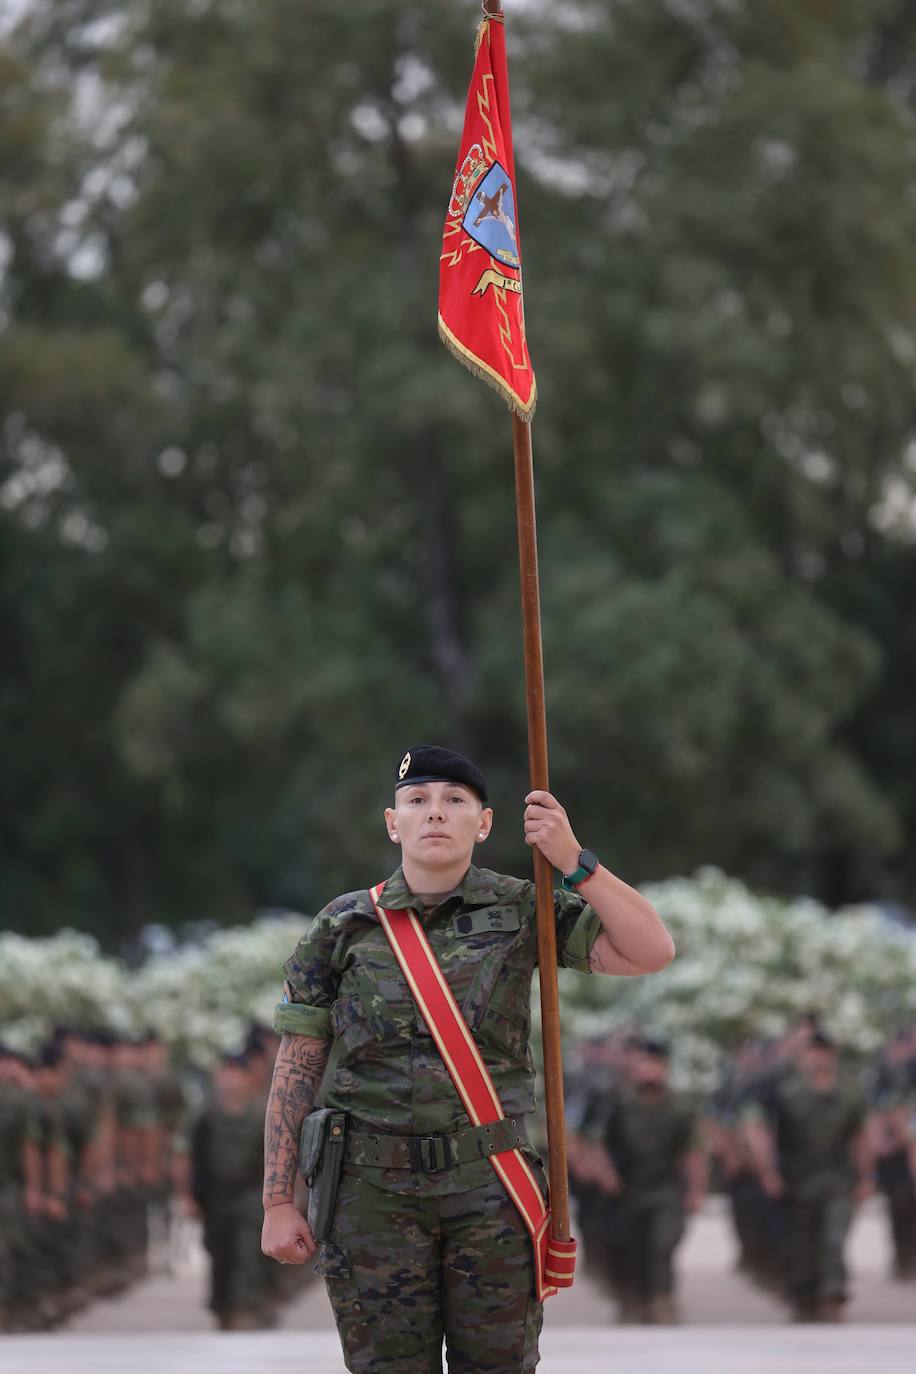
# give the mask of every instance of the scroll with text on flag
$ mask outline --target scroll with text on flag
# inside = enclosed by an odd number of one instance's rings
[[[493,386],[522,420],[530,420],[535,407],[536,385],[525,336],[520,249],[503,17],[488,13],[478,29],[475,63],[469,90],[456,174],[448,206],[441,253],[438,326],[443,341],[470,370]]]

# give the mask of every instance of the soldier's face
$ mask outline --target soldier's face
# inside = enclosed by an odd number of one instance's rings
[[[476,793],[462,784],[437,781],[400,788],[396,793],[395,808],[386,808],[385,817],[390,839],[401,846],[403,858],[426,867],[449,867],[463,857],[469,862],[474,845],[489,834],[493,817],[492,809],[483,807]]]
[[[657,1055],[640,1052],[635,1061],[633,1071],[634,1081],[640,1086],[656,1088],[663,1086],[667,1080],[668,1067],[665,1059]]]
[[[837,1075],[837,1063],[836,1056],[832,1049],[819,1046],[808,1046],[802,1056],[801,1062],[803,1071],[812,1084],[831,1086]]]

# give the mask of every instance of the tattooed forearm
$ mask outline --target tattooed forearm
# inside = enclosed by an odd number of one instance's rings
[[[265,1209],[278,1204],[292,1202],[298,1161],[300,1130],[304,1117],[313,1110],[329,1055],[330,1041],[291,1034],[284,1034],[278,1051],[266,1113],[264,1153],[265,1165],[263,1203]]]

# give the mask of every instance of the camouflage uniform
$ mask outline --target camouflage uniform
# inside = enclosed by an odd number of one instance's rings
[[[691,1104],[667,1087],[650,1097],[629,1086],[620,1089],[604,1124],[604,1143],[621,1179],[622,1189],[618,1199],[619,1219],[614,1270],[623,1308],[630,1315],[666,1321],[674,1317],[671,1301],[674,1290],[673,1255],[685,1228],[684,1196],[685,1180],[680,1166],[696,1141],[697,1119]]]
[[[846,1298],[845,1240],[852,1219],[855,1172],[850,1153],[851,1143],[865,1122],[866,1107],[863,1095],[855,1085],[840,1079],[832,1090],[816,1092],[798,1075],[785,1079],[773,1094],[772,1107],[780,1169],[786,1183],[789,1208],[789,1288],[798,1309],[825,1302],[841,1302]]]
[[[67,1244],[67,1224],[65,1220],[43,1213],[24,1217],[26,1232],[21,1266],[18,1278],[23,1306],[32,1309],[38,1317],[38,1324],[46,1327],[60,1321],[64,1310],[64,1295],[69,1278],[69,1252]],[[52,1152],[67,1152],[62,1116],[56,1097],[35,1093],[31,1100],[27,1123],[28,1138],[40,1150],[43,1190],[50,1191]]]
[[[91,1229],[87,1224],[87,1209],[80,1203],[80,1197],[88,1182],[86,1175],[87,1150],[91,1141],[95,1125],[94,1102],[78,1074],[73,1074],[62,1086],[58,1099],[62,1130],[69,1160],[67,1205],[68,1216],[62,1231],[68,1285],[75,1289],[74,1302],[82,1295],[80,1284],[91,1276],[95,1257],[90,1252]]]
[[[117,1125],[116,1150],[117,1172],[117,1187],[107,1200],[107,1230],[106,1239],[109,1259],[121,1270],[123,1286],[145,1274],[148,1239],[148,1225],[145,1190],[140,1175],[141,1162],[139,1141],[143,1130],[150,1122],[153,1109],[152,1095],[148,1080],[132,1069],[118,1068],[112,1072],[113,1108]]]
[[[612,1292],[617,1292],[617,1264],[620,1230],[620,1206],[618,1197],[607,1192],[594,1183],[571,1178],[570,1190],[577,1203],[577,1228],[582,1244],[584,1265],[593,1277]],[[598,1140],[604,1146],[605,1123],[612,1116],[619,1089],[616,1075],[606,1066],[598,1066],[590,1070],[566,1098],[566,1122],[568,1130],[576,1133],[586,1140]]]
[[[232,1111],[214,1102],[204,1110],[193,1129],[191,1143],[192,1193],[203,1215],[204,1243],[211,1260],[210,1308],[224,1327],[265,1324],[270,1315],[271,1280],[270,1261],[260,1252],[261,1188],[263,1177],[263,1106],[260,1097],[242,1110]]]
[[[277,1031],[334,1040],[325,1102],[349,1114],[350,1144],[330,1243],[322,1245],[318,1269],[325,1277],[351,1374],[439,1374],[443,1332],[452,1374],[515,1374],[535,1368],[542,1310],[536,1299],[530,1240],[519,1215],[482,1152],[456,1160],[469,1120],[380,925],[366,890],[341,896],[320,913],[286,965],[288,1000],[276,1010]],[[429,942],[486,1062],[507,1116],[524,1136],[524,1118],[534,1109],[533,1070],[529,1048],[531,979],[537,958],[534,884],[470,866],[460,888],[432,910],[419,913]],[[564,965],[587,973],[589,951],[603,927],[582,896],[564,891],[555,893],[558,959]],[[399,868],[385,886],[382,903],[393,910],[417,905]],[[448,1137],[442,1145],[412,1152],[397,1137]],[[526,1151],[546,1188],[537,1153],[528,1145]]]
[[[9,1084],[1,1084],[0,1089],[0,1330],[17,1329],[21,1292],[23,1248],[27,1231],[23,1210],[23,1152],[30,1112],[28,1093]]]
[[[876,1166],[877,1187],[885,1196],[894,1252],[893,1273],[897,1279],[910,1279],[916,1276],[916,1184],[911,1159],[912,1143],[916,1129],[916,1093],[910,1085],[907,1064],[883,1065],[879,1073],[875,1094],[875,1125],[880,1144]]]

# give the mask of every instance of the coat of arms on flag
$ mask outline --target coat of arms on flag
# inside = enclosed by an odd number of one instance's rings
[[[503,18],[488,12],[478,31],[475,64],[469,90],[457,170],[448,206],[440,261],[439,332],[445,343],[470,370],[491,384],[522,419],[530,421],[536,401],[536,386],[525,335],[520,250]]]

